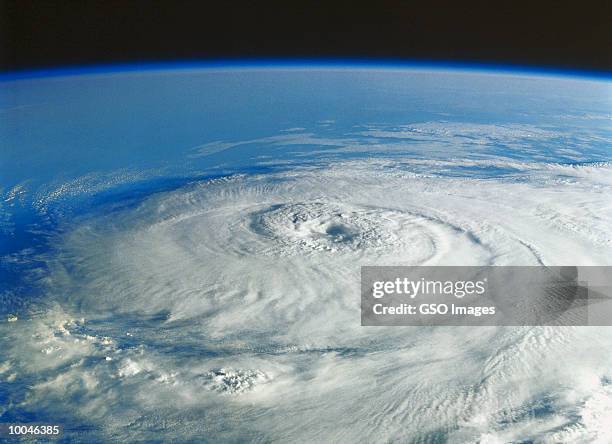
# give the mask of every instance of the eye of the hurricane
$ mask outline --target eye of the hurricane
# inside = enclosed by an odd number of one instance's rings
[[[411,241],[417,249],[431,250],[430,240],[426,233],[420,232],[424,235],[415,240],[415,227],[411,222],[413,216],[398,210],[342,203],[308,202],[306,203],[292,203],[273,205],[252,214],[250,226],[251,231],[275,245],[268,252],[282,255],[312,253],[322,253],[375,252],[399,247],[407,241]]]
[[[351,229],[351,227],[345,225],[333,223],[326,226],[325,233],[332,238],[334,242],[345,242],[349,241],[354,238],[355,234]]]

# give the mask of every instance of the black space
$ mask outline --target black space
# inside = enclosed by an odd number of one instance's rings
[[[88,1],[0,0],[0,70],[8,70],[118,62],[148,62],[174,60],[269,57],[290,58],[373,58],[525,65],[541,67],[612,71],[612,1],[593,2],[505,1],[372,1],[365,3],[342,1],[299,1],[241,3],[225,0],[217,3],[188,1],[136,1],[120,0]]]

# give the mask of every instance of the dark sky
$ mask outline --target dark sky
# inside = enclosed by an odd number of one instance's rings
[[[612,71],[612,1],[591,2],[587,1],[466,1],[325,1],[241,2],[222,0],[214,3],[209,1],[152,1],[0,0],[0,69],[5,70],[100,63],[258,57],[303,58],[310,57],[382,58],[453,61],[529,65],[544,67]]]

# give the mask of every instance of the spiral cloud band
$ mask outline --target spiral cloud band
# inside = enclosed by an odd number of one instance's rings
[[[56,239],[56,253],[49,261],[48,287],[55,304],[36,323],[35,335],[11,328],[14,350],[32,350],[31,358],[19,365],[12,360],[2,368],[3,375],[44,371],[46,378],[36,383],[24,403],[49,406],[66,395],[80,401],[83,416],[104,416],[111,428],[129,423],[144,424],[163,414],[168,420],[213,431],[231,423],[234,430],[287,439],[299,430],[303,440],[375,437],[383,421],[388,438],[417,435],[433,440],[441,428],[456,429],[457,439],[477,439],[493,432],[510,439],[525,426],[562,440],[606,432],[610,389],[607,357],[588,350],[612,344],[610,331],[573,328],[386,329],[359,326],[359,264],[412,265],[575,265],[610,264],[609,216],[612,211],[608,165],[578,166],[515,164],[516,173],[495,179],[420,174],[411,164],[388,161],[351,161],[320,167],[306,167],[262,175],[242,175],[194,183],[149,196],[136,205],[112,206],[80,219]],[[536,403],[555,412],[540,419],[524,416]],[[537,384],[521,389],[516,384],[544,367]],[[341,420],[348,405],[352,405],[350,427]],[[181,344],[180,352],[164,353],[174,344]],[[427,382],[447,378],[444,386]],[[89,398],[86,389],[100,394]]]

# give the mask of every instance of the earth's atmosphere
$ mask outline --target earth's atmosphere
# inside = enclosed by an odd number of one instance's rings
[[[612,329],[600,327],[360,327],[360,265],[612,265],[612,83],[608,80],[524,73],[369,67],[274,67],[154,69],[2,80],[0,90],[0,422],[63,423],[67,441],[352,442],[612,442]]]

